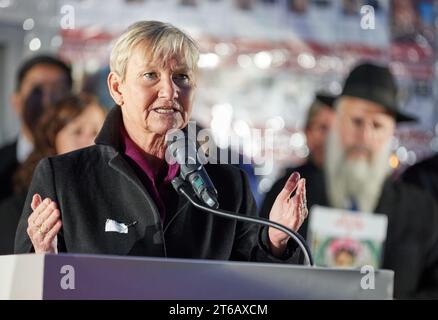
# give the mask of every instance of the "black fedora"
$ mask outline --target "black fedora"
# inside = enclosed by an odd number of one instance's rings
[[[411,116],[400,111],[399,104],[397,100],[397,86],[393,76],[388,67],[367,62],[357,65],[350,73],[345,82],[341,96],[349,96],[356,97],[371,101],[382,106],[393,115],[396,121],[397,122],[418,121],[415,117]]]
[[[315,97],[316,100],[332,109],[334,108],[334,104],[337,98],[337,97],[328,93],[324,92],[318,92]]]

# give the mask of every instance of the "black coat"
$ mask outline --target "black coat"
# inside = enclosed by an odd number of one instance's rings
[[[171,203],[166,203],[166,209],[175,207],[175,211],[166,213],[170,216],[163,228],[156,204],[123,154],[120,136],[121,114],[119,107],[115,107],[108,115],[103,127],[96,140],[96,145],[67,154],[44,159],[40,162],[35,171],[26,201],[25,207],[18,226],[15,244],[15,253],[32,252],[32,245],[26,231],[32,195],[38,193],[57,202],[60,209],[63,226],[58,238],[58,250],[62,252],[185,258],[256,261],[289,261],[293,256],[289,255],[282,260],[277,259],[269,253],[266,228],[260,228],[253,224],[241,223],[201,212],[174,191]],[[210,165],[204,166],[219,193],[220,208],[249,215],[257,215],[255,203],[244,172],[230,165]],[[126,234],[104,231],[107,218],[126,224],[137,222]],[[295,247],[291,244],[289,248],[291,253]]]
[[[384,248],[384,252],[382,268],[395,271],[394,297],[399,298],[438,298],[438,208],[433,198],[413,186],[398,182],[387,180],[384,185],[379,202],[374,212],[388,215],[387,239]],[[272,205],[280,189],[285,183],[289,175],[294,171],[298,171],[306,180],[307,199],[309,209],[314,205],[329,206],[325,189],[325,180],[323,171],[310,164],[301,167],[287,169],[285,177],[278,180],[267,195],[263,204],[261,215],[266,215],[266,208]],[[305,236],[307,232],[307,220],[300,229],[300,233]]]
[[[13,194],[13,176],[19,165],[17,158],[17,141],[0,148],[0,202]]]
[[[402,180],[406,182],[417,186],[421,188],[430,192],[435,199],[438,199],[438,154],[435,155],[420,162],[410,167],[404,172],[402,176]]]
[[[9,255],[14,253],[14,241],[17,227],[23,208],[26,197],[26,193],[21,193],[19,194],[14,194],[0,202],[0,255]]]

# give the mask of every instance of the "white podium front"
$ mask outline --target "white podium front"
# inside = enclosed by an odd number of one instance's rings
[[[24,254],[20,255],[0,256],[0,299],[113,299],[226,300],[273,300],[296,299],[393,299],[393,271],[377,270],[372,274],[364,274],[357,270],[314,268],[281,264],[203,260],[172,259],[99,255],[60,254],[55,255]]]

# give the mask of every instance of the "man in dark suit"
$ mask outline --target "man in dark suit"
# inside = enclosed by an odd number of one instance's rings
[[[23,162],[33,149],[33,141],[32,132],[44,106],[71,90],[72,84],[72,80],[70,67],[60,60],[51,56],[35,56],[24,62],[18,71],[15,91],[11,97],[11,102],[15,112],[19,118],[21,127],[18,138],[0,149],[0,201],[13,193],[12,177],[19,164]]]
[[[346,80],[341,97],[336,100],[336,120],[327,140],[326,153],[322,174],[308,177],[303,173],[306,182],[309,208],[316,205],[383,214],[388,216],[387,236],[384,248],[382,268],[395,270],[394,297],[399,298],[438,298],[438,209],[434,199],[418,189],[403,183],[395,182],[390,178],[391,170],[389,163],[391,151],[391,141],[397,123],[414,119],[398,109],[396,83],[387,67],[368,63],[364,63],[353,69]],[[299,232],[304,236],[307,232],[307,219]],[[275,194],[281,181],[270,191]]]

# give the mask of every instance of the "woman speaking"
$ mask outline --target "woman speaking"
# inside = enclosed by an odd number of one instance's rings
[[[15,253],[49,253],[62,252],[230,260],[253,261],[290,261],[296,247],[285,233],[274,229],[226,219],[201,212],[173,190],[171,180],[179,174],[179,164],[167,164],[165,136],[169,130],[185,128],[190,118],[196,87],[197,65],[199,51],[195,42],[186,34],[169,24],[153,21],[143,21],[134,24],[118,39],[111,52],[108,85],[112,97],[117,105],[108,114],[102,129],[95,140],[96,145],[66,154],[43,159],[36,168],[17,231],[15,245]],[[248,215],[256,215],[257,209],[244,172],[233,166],[221,164],[208,164],[204,167],[217,190],[220,209]],[[297,231],[307,216],[304,179],[294,172],[278,196],[270,212],[270,219]]]

